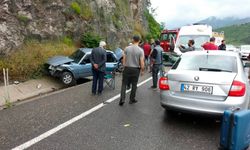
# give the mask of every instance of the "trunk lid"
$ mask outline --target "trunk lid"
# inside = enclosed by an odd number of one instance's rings
[[[172,70],[168,72],[168,83],[170,87],[170,91],[172,95],[185,97],[186,98],[190,97],[191,98],[195,98],[203,100],[207,100],[222,101],[226,99],[230,90],[232,83],[236,77],[237,73],[227,72],[222,72],[200,71],[194,71],[184,70],[180,71],[174,70]]]

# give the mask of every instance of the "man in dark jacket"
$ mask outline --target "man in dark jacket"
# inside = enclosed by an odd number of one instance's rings
[[[220,44],[218,48],[220,50],[226,50],[225,40],[222,40],[221,42],[221,46]]]
[[[102,93],[103,89],[103,84],[104,78],[106,67],[106,50],[104,48],[106,45],[107,44],[103,41],[101,41],[99,45],[99,47],[93,49],[91,53],[90,59],[92,66],[93,77],[92,90],[92,94],[95,95],[96,95],[97,83],[98,81],[98,95],[100,95]]]
[[[163,50],[161,46],[160,45],[160,41],[158,40],[156,40],[155,43],[156,46],[155,46],[153,51],[151,55],[152,63],[153,63],[152,70],[153,86],[152,84],[151,88],[156,89],[157,87],[158,77],[158,73],[160,70],[162,66],[162,54]]]

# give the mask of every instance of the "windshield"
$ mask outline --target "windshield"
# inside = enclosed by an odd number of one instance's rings
[[[250,45],[243,45],[242,47],[241,45],[241,50],[250,51]]]
[[[195,46],[195,50],[202,50],[201,44],[202,45],[207,42],[209,41],[210,37],[209,35],[181,35],[180,37],[179,35],[179,40],[177,41],[176,46],[182,45],[186,47],[188,47],[187,43],[188,43],[189,40],[193,39],[195,43],[194,46]]]
[[[85,53],[78,49],[78,50],[74,52],[74,53],[69,56],[69,58],[73,59],[75,63],[79,63],[79,62],[83,57],[85,54]]]
[[[195,55],[193,56],[189,55],[187,56],[186,54],[186,58],[184,55],[181,59],[180,58],[173,68],[176,69],[181,70],[185,70],[204,71],[214,71],[219,72],[217,71],[224,72],[237,72],[237,61],[236,57],[230,56],[211,55]]]
[[[160,40],[161,39],[163,41],[167,41],[171,42],[172,39],[176,39],[176,35],[178,34],[175,33],[165,33],[161,34]]]

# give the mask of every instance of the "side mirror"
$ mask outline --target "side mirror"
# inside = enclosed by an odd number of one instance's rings
[[[245,69],[246,68],[250,68],[250,63],[248,62],[244,64]]]

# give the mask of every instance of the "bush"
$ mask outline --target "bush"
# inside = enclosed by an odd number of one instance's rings
[[[72,2],[71,5],[71,7],[76,14],[80,15],[81,13],[81,9],[80,5],[76,2]]]
[[[69,46],[72,46],[73,45],[73,41],[69,36],[68,38],[67,36],[63,38],[63,43]]]
[[[15,52],[11,54],[11,55],[4,58],[0,58],[0,66],[1,70],[0,72],[2,72],[2,68],[9,68],[9,74],[10,80],[18,80],[23,81],[28,79],[41,77],[43,75],[43,71],[42,73],[44,63],[51,57],[57,55],[64,55],[66,56],[71,54],[75,50],[75,46],[69,46],[61,42],[54,42],[40,43],[36,41],[30,41],[25,44],[25,45]],[[0,80],[4,79],[1,77]]]
[[[81,38],[81,45],[84,47],[92,48],[94,47],[98,47],[99,45],[99,43],[102,38],[100,36],[93,33],[84,33]]]

